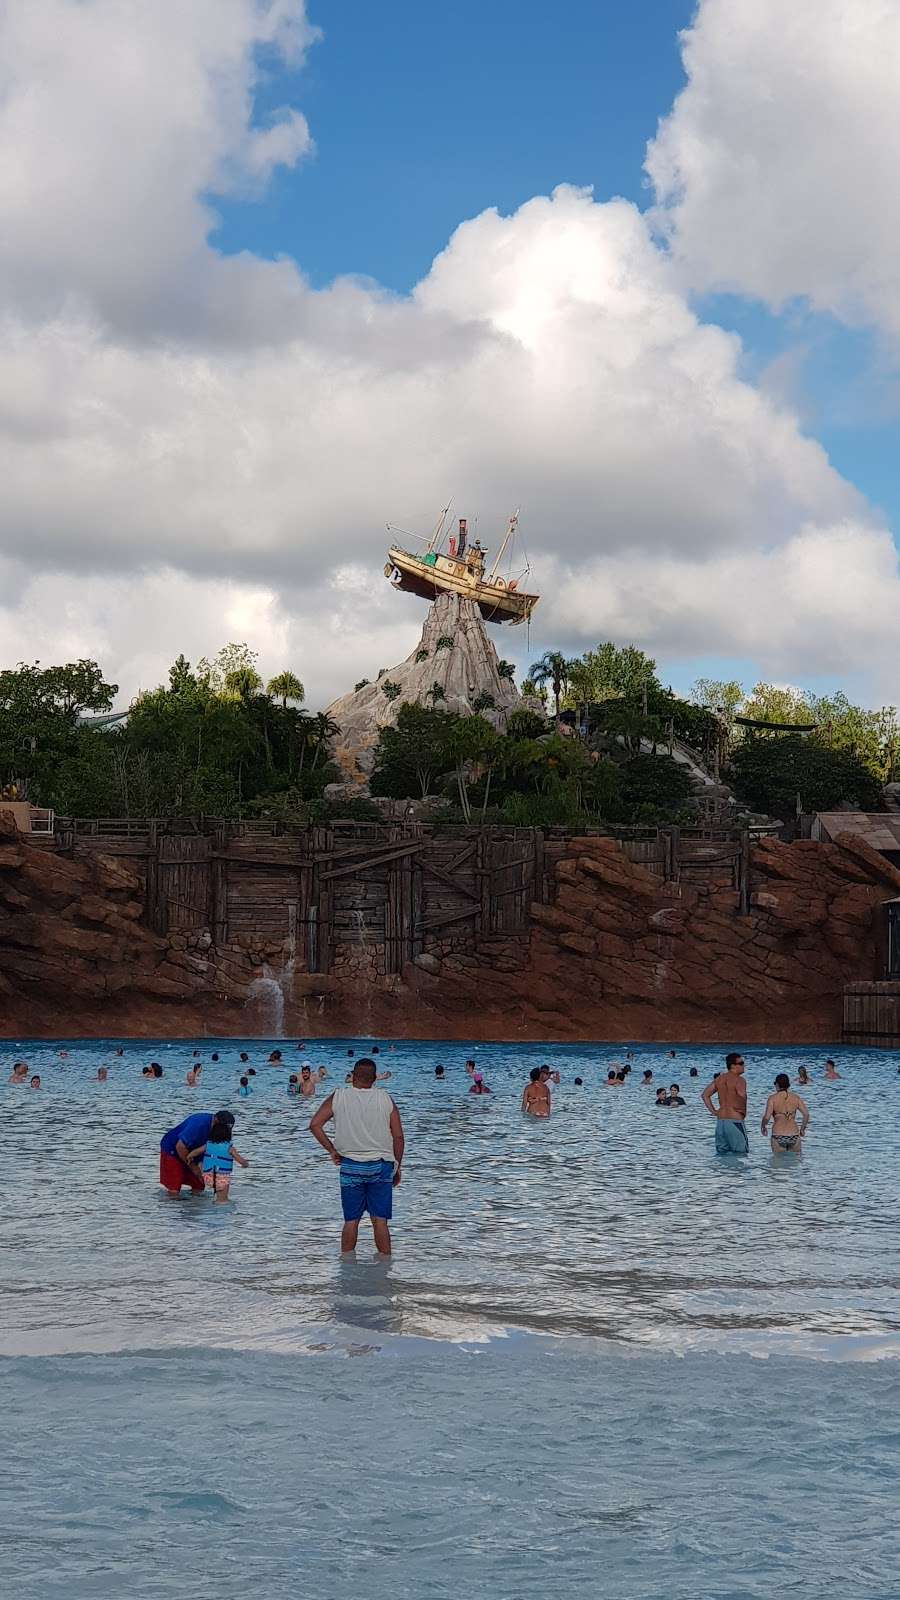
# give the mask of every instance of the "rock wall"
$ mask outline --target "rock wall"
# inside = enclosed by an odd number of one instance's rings
[[[337,946],[328,976],[295,971],[289,949],[247,936],[217,951],[208,932],[159,936],[144,925],[142,880],[120,860],[99,853],[69,858],[15,831],[0,812],[0,1001],[3,1035],[267,1035],[273,1029],[272,994],[277,996],[287,1035],[333,1034],[468,1038],[829,1041],[840,1036],[842,986],[879,976],[883,901],[900,894],[900,872],[850,834],[833,843],[764,841],[753,851],[750,914],[742,916],[735,893],[713,877],[705,884],[668,883],[626,857],[613,839],[574,837],[559,846],[549,903],[534,904],[529,936],[468,942],[458,929],[398,975],[385,976],[380,949]]]
[[[387,670],[379,680],[336,700],[326,711],[341,729],[333,744],[332,755],[346,783],[361,787],[367,783],[374,764],[374,751],[381,728],[395,723],[403,703],[432,706],[435,684],[444,696],[437,703],[442,710],[465,714],[471,713],[479,696],[489,695],[495,704],[482,713],[499,726],[521,701],[512,679],[499,676],[497,654],[479,610],[474,602],[444,593],[429,607],[420,641],[404,662]],[[400,693],[390,700],[384,692],[384,683],[398,684]]]

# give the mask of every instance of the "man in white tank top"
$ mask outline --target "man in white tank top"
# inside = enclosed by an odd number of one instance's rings
[[[404,1137],[399,1111],[390,1096],[376,1085],[377,1067],[372,1060],[362,1058],[355,1062],[351,1082],[330,1094],[310,1121],[310,1131],[340,1170],[341,1197],[344,1222],[341,1238],[341,1253],[351,1253],[356,1247],[360,1219],[366,1210],[371,1217],[376,1250],[386,1256],[392,1252],[388,1223],[392,1215],[392,1190],[401,1182],[401,1166],[404,1150]],[[333,1140],[325,1133],[325,1125],[334,1122]]]

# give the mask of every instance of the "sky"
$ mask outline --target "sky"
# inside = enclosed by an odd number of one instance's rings
[[[895,468],[900,400],[899,105],[895,91],[900,12],[891,0],[674,0],[561,0],[551,13],[531,0],[459,0],[453,8],[333,0],[5,0],[0,26],[0,659],[56,661],[91,655],[120,687],[119,704],[160,681],[179,652],[194,660],[235,639],[257,650],[264,675],[291,667],[315,709],[414,648],[425,609],[384,582],[385,524],[426,531],[450,497],[490,546],[516,505],[540,601],[530,629],[492,629],[497,649],[523,669],[547,648],[574,654],[606,638],[642,645],[679,690],[701,674],[845,689],[867,703],[898,702],[899,498]]]

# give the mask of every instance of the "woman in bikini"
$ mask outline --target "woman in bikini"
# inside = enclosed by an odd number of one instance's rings
[[[771,1149],[774,1154],[793,1153],[799,1156],[802,1152],[802,1140],[809,1122],[809,1110],[803,1099],[791,1090],[789,1076],[781,1072],[775,1078],[775,1092],[768,1097],[762,1119],[761,1130],[764,1138],[768,1131],[768,1124],[772,1121]],[[797,1122],[797,1115],[801,1118],[799,1128]]]

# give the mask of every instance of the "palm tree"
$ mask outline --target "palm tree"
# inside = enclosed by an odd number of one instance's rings
[[[324,747],[340,732],[340,725],[324,712],[319,712],[313,719],[310,731],[310,737],[314,742],[313,769],[317,764],[318,759]]]
[[[288,701],[302,702],[305,697],[305,690],[303,685],[296,675],[289,670],[284,670],[270,680],[266,687],[266,692],[269,697],[281,699],[282,709],[286,709]]]
[[[262,688],[262,680],[259,674],[252,665],[242,665],[226,672],[224,676],[223,685],[226,694],[232,698],[244,700],[250,698]]]
[[[530,667],[528,676],[534,683],[541,685],[549,682],[554,696],[555,717],[558,722],[560,711],[560,698],[567,688],[572,664],[559,651],[550,651]]]

